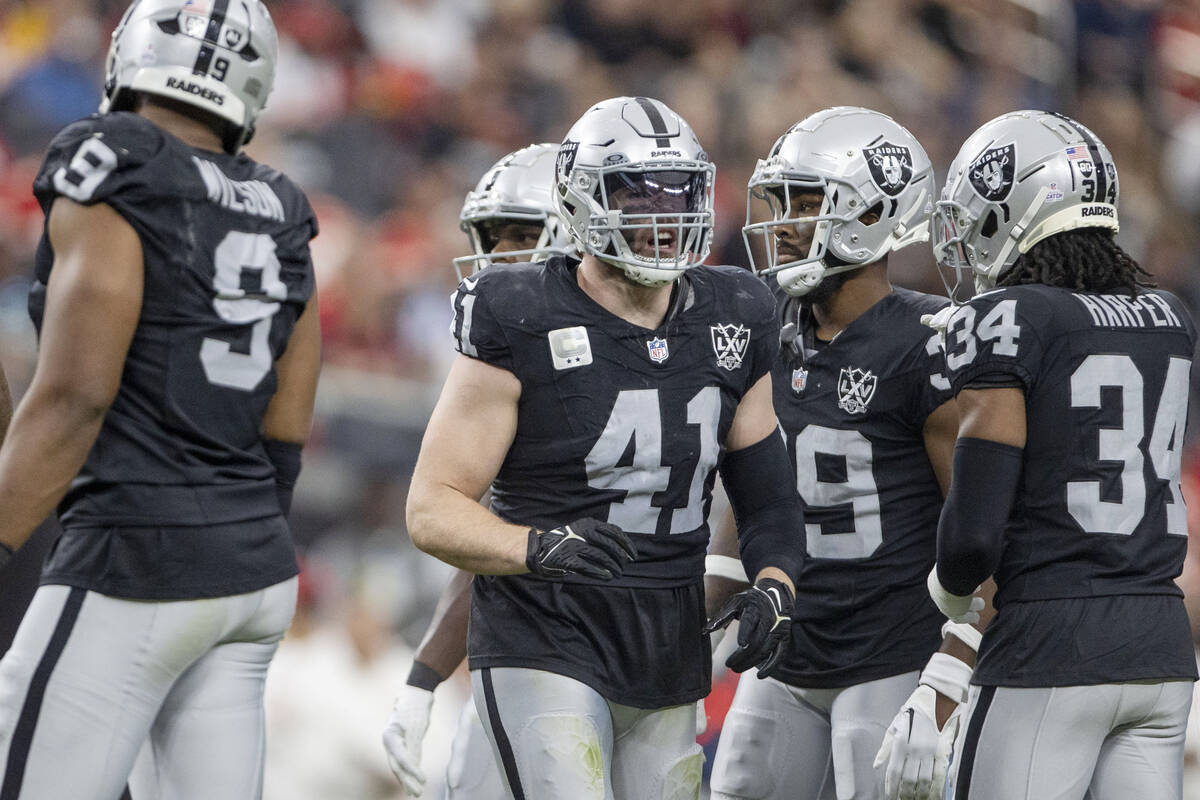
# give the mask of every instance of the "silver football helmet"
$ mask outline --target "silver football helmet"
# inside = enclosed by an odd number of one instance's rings
[[[587,111],[568,132],[557,155],[554,203],[579,251],[589,254],[622,270],[631,281],[648,286],[663,286],[675,280],[687,269],[703,262],[709,254],[714,221],[713,202],[714,168],[687,122],[659,100],[642,97],[619,97],[600,102]]]
[[[490,168],[467,196],[460,214],[460,226],[471,242],[472,254],[453,259],[459,279],[490,265],[496,256],[509,260],[537,260],[574,251],[567,229],[558,216],[552,200],[558,144],[543,143],[528,146],[507,155]],[[544,226],[534,249],[505,251],[494,257],[492,251],[495,244],[491,226],[499,222],[517,222]]]
[[[858,107],[835,107],[816,112],[795,125],[776,141],[767,158],[758,161],[747,188],[747,216],[743,234],[752,267],[760,276],[775,275],[780,287],[793,296],[803,296],[820,284],[827,276],[855,269],[884,258],[890,252],[929,238],[929,222],[934,194],[932,162],[912,133],[884,114]],[[807,253],[780,253],[781,230],[798,230],[797,225],[813,225]],[[792,208],[794,194],[811,193],[824,198],[812,214]],[[755,198],[766,203],[772,213],[769,220],[754,223],[753,208]],[[752,238],[761,235],[766,256],[766,265],[755,264]]]
[[[254,124],[272,89],[278,53],[277,33],[266,6],[259,0],[134,0],[114,31],[106,63],[106,80],[100,113],[132,109],[135,92],[146,92],[193,106],[230,123],[224,137],[224,148],[234,154],[253,134]]]
[[[968,276],[973,275],[977,292],[992,289],[1002,273],[1035,244],[1053,234],[1084,227],[1098,227],[1118,230],[1118,179],[1111,153],[1091,131],[1064,115],[1028,110],[1007,113],[983,125],[966,140],[951,166],[934,216],[933,251],[940,266],[955,271],[954,284],[946,283],[953,300]]]

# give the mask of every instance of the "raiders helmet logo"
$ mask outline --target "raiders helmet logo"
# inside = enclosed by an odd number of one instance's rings
[[[908,185],[912,177],[913,166],[911,152],[907,147],[895,145],[886,141],[874,147],[864,148],[863,155],[868,164],[871,176],[876,185],[888,196],[895,197]]]
[[[556,160],[556,175],[559,181],[567,180],[573,167],[579,145],[579,143],[574,141],[564,141],[561,145],[558,152]]]
[[[973,162],[968,169],[968,177],[972,186],[985,199],[992,202],[1003,202],[1010,192],[1014,182],[1015,154],[1015,144],[1009,144],[1002,147],[988,149]]]

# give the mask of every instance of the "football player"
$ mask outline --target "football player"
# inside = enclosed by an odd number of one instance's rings
[[[756,584],[738,597],[734,611],[741,619],[736,667],[771,666],[782,650],[804,541],[789,525],[800,514],[782,441],[777,435],[768,373],[779,343],[773,300],[762,284],[736,268],[702,266],[713,233],[713,167],[687,123],[659,100],[624,96],[597,103],[571,128],[558,152],[553,199],[582,258],[557,257],[540,264],[493,265],[462,281],[454,301],[458,356],[426,431],[408,499],[408,528],[417,546],[477,576],[472,585],[469,659],[475,698],[511,797],[689,800],[698,796],[703,758],[695,738],[695,703],[709,689],[710,657],[705,636],[702,582],[710,491],[718,462],[732,502],[743,518],[741,555]],[[491,511],[476,502],[491,487]]]
[[[839,107],[816,112],[789,129],[757,165],[748,185],[746,241],[752,262],[777,293],[783,348],[773,370],[774,399],[803,503],[808,553],[798,581],[790,646],[778,669],[764,681],[743,674],[719,743],[711,782],[714,798],[881,798],[882,779],[872,766],[893,716],[922,682],[926,703],[917,709],[934,726],[934,690],[966,693],[944,677],[944,658],[964,663],[938,650],[943,620],[923,586],[934,559],[936,522],[949,472],[957,419],[937,339],[921,319],[945,305],[947,300],[891,286],[888,275],[888,253],[927,239],[935,187],[930,159],[912,134],[887,116],[863,108]],[[769,211],[766,221],[755,221],[764,201]],[[947,637],[949,650],[959,646],[956,637]]]
[[[558,145],[534,144],[505,156],[486,172],[466,198],[460,216],[460,225],[470,242],[473,254],[453,259],[460,279],[490,264],[545,260],[554,255],[570,252],[568,231],[556,214],[551,198]],[[420,797],[426,780],[420,766],[423,739],[428,728],[434,688],[453,673],[466,657],[471,574],[458,570],[447,584],[426,634],[418,648],[405,686],[401,689],[382,737],[392,770],[410,797]],[[473,701],[464,706],[451,757],[451,772],[447,777],[447,800],[499,800],[504,797],[503,785]]]
[[[45,564],[39,588],[0,669],[0,797],[117,799],[141,747],[148,740],[156,765],[149,785],[133,787],[133,797],[252,798],[260,796],[264,745],[262,695],[268,664],[293,615],[297,566],[286,516],[312,414],[321,347],[309,244],[317,225],[305,196],[288,178],[241,153],[271,90],[277,57],[277,34],[262,2],[139,0],[131,5],[113,34],[100,113],[66,127],[52,142],[33,189],[47,217],[28,306],[40,338],[38,365],[0,453],[0,543],[15,550],[56,505],[64,532]]]
[[[936,569],[929,577],[931,595],[948,617],[960,614],[980,581],[995,575],[997,614],[982,637],[962,736],[954,754],[957,799],[1069,798],[1162,800],[1181,797],[1184,733],[1197,671],[1185,608],[1177,585],[1187,545],[1186,511],[1179,483],[1195,328],[1179,299],[1149,286],[1146,273],[1113,241],[1118,225],[1118,175],[1110,153],[1094,133],[1065,115],[1019,110],[982,125],[963,145],[951,167],[935,213],[934,240],[938,262],[974,279],[980,293],[954,313],[947,328],[946,360],[961,416],[951,486],[939,525]]]

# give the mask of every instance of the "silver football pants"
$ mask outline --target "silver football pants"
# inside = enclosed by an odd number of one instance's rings
[[[130,787],[137,800],[209,800],[216,798],[252,800],[261,796],[264,731],[263,692],[268,665],[293,615],[297,582],[294,578],[259,591],[228,597],[166,602],[125,600],[70,586],[40,586],[9,650],[0,663],[0,795],[7,800],[115,800],[122,795],[140,749],[148,742],[153,768],[138,771],[144,782]]]
[[[520,800],[697,800],[702,776],[703,754],[696,740],[695,703],[652,710],[640,709],[613,703],[579,681],[549,672],[520,668],[494,668],[471,671],[474,698],[510,797]]]
[[[1045,688],[971,687],[966,718],[954,752],[950,781],[956,800],[1137,800],[1177,800],[1181,797],[1185,731],[1194,687],[1188,680]]]
[[[760,680],[752,669],[743,674],[719,739],[711,781],[712,800],[877,800],[882,794],[882,772],[873,769],[873,760],[894,717],[915,688],[920,674],[916,671],[839,689],[811,689],[794,687],[771,678]]]
[[[486,732],[473,702],[468,700],[464,705],[453,741],[447,771],[446,790],[446,800],[503,800],[507,797],[503,781]]]

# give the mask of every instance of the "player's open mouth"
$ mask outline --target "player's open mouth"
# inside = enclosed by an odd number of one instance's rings
[[[675,251],[676,239],[676,235],[674,231],[660,231],[655,238],[652,238],[651,245],[658,255],[662,255],[668,252],[672,253]]]

